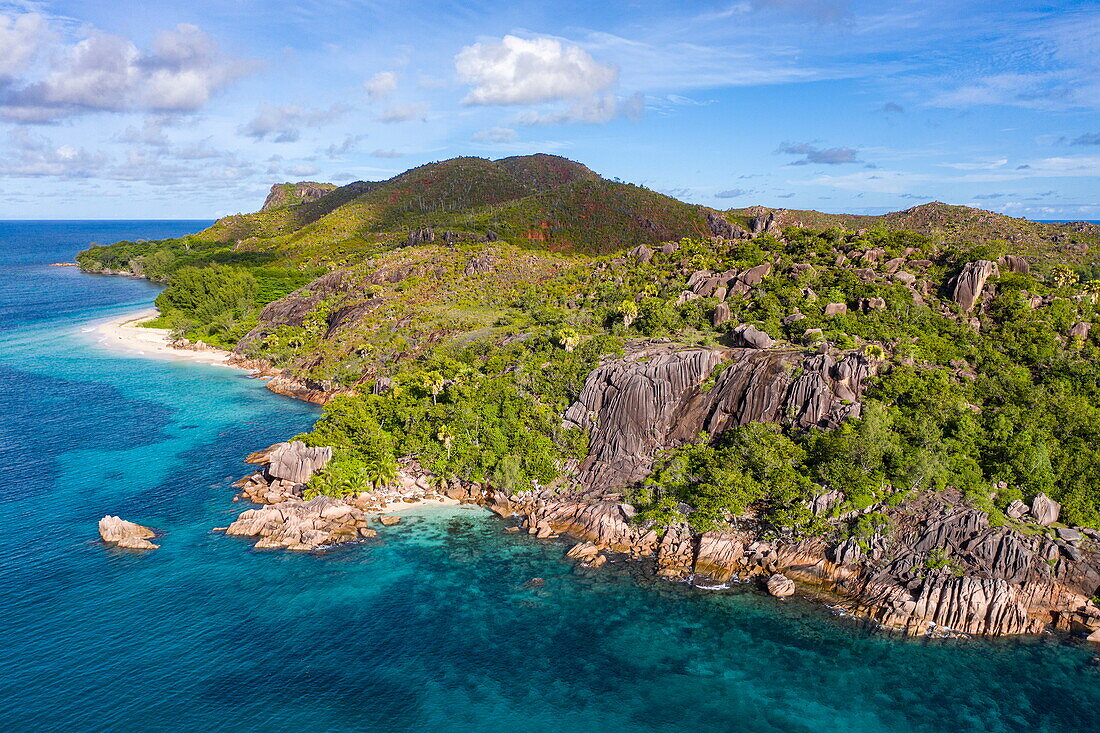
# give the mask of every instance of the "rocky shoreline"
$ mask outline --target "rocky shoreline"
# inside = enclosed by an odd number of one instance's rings
[[[1100,642],[1100,607],[1095,596],[1100,584],[1100,532],[1056,526],[1058,506],[1040,495],[1012,527],[991,526],[988,515],[951,492],[924,496],[879,509],[888,519],[893,530],[858,539],[843,537],[840,532],[802,539],[775,537],[753,519],[736,520],[727,530],[698,533],[681,523],[664,529],[634,521],[634,508],[615,493],[533,491],[510,494],[481,484],[440,480],[411,463],[403,465],[395,487],[339,499],[322,496],[304,501],[301,482],[328,463],[329,451],[295,442],[278,444],[248,457],[262,469],[236,483],[244,498],[262,505],[245,511],[227,530],[227,534],[258,538],[255,547],[311,550],[375,535],[369,524],[395,502],[436,502],[444,500],[482,505],[541,540],[566,536],[577,541],[566,554],[584,568],[597,569],[613,556],[636,564],[646,576],[719,587],[732,581],[754,581],[773,596],[788,597],[798,591],[812,598],[826,597],[838,609],[908,635],[1004,636],[1042,633],[1047,630],[1081,634]],[[828,503],[819,503],[814,510],[827,511]]]
[[[414,462],[408,462],[400,468],[394,485],[339,498],[322,495],[309,497],[305,483],[332,459],[332,448],[309,447],[299,440],[277,444],[249,455],[245,462],[258,466],[258,470],[233,484],[241,491],[234,500],[246,500],[260,506],[242,512],[235,521],[223,530],[230,536],[258,538],[253,547],[259,549],[283,548],[298,551],[310,551],[345,542],[375,537],[377,533],[370,525],[375,521],[386,527],[401,520],[391,512],[421,506],[459,503],[432,489],[431,475],[420,470]]]

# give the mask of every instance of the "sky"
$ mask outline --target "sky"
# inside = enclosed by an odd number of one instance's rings
[[[431,0],[134,0],[0,1],[0,219],[131,218],[210,218],[258,208],[272,182],[382,180],[420,164],[466,155],[494,158],[545,151],[578,160],[601,174],[720,209],[752,205],[853,213],[883,213],[938,199],[1035,219],[1100,219],[1100,2],[1023,2],[806,0],[467,2]]]

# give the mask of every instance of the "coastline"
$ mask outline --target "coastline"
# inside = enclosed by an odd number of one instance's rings
[[[88,333],[98,343],[106,348],[140,357],[195,362],[241,369],[245,368],[230,362],[231,352],[209,347],[200,351],[172,346],[169,329],[147,328],[139,325],[156,317],[160,312],[155,308],[145,308],[139,311],[134,311],[94,324]]]

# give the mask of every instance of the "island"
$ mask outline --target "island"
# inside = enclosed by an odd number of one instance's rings
[[[634,562],[653,577],[716,584],[752,579],[780,598],[799,592],[907,634],[1017,635],[1053,630],[1100,639],[1100,355],[1092,328],[1100,295],[1099,226],[1085,223],[1046,224],[935,202],[878,217],[758,208],[718,211],[600,176],[582,164],[549,154],[496,159],[460,158],[418,167],[388,180],[337,186],[312,182],[277,184],[259,212],[224,217],[206,230],[178,239],[98,245],[77,256],[84,271],[142,277],[165,283],[155,321],[178,345],[226,350],[231,362],[267,377],[270,390],[324,406],[314,429],[251,456],[258,469],[237,486],[253,504],[226,532],[258,538],[257,547],[308,551],[375,536],[369,522],[393,502],[458,501],[481,503],[539,538],[573,537],[569,556],[592,571],[609,562]]]

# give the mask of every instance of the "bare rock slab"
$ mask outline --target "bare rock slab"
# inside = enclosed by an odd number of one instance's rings
[[[154,531],[147,527],[122,519],[118,516],[106,515],[99,521],[98,526],[100,536],[103,541],[126,549],[156,549],[160,546],[149,541],[156,536]]]

